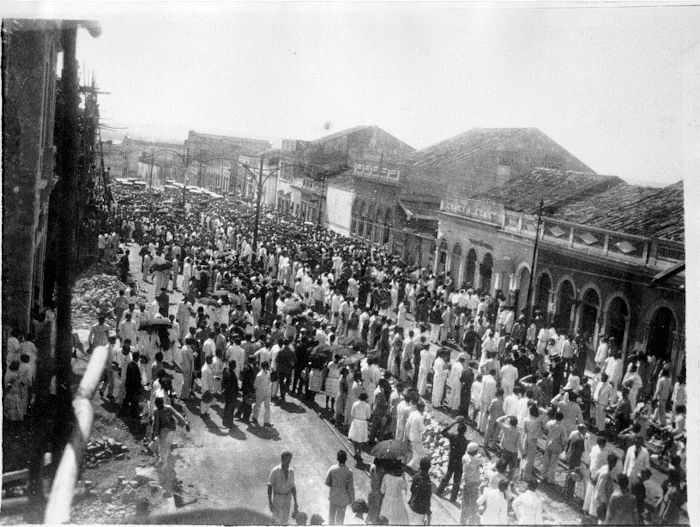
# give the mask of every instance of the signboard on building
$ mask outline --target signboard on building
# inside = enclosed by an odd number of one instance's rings
[[[456,199],[443,200],[441,204],[441,210],[447,212],[483,222],[500,225],[505,214],[505,210],[503,205],[499,204],[470,199]]]
[[[386,180],[398,183],[400,175],[400,169],[377,164],[369,163],[355,163],[354,167],[353,174],[358,176],[370,178]]]

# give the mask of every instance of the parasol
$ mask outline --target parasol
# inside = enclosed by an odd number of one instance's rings
[[[407,457],[411,454],[411,448],[407,443],[393,439],[381,441],[372,449],[371,454],[373,456],[380,459],[387,459],[396,460]]]
[[[362,360],[365,356],[365,354],[359,352],[357,353],[345,356],[342,360],[342,363],[345,365],[351,366],[357,363]]]
[[[306,307],[302,302],[298,301],[294,301],[284,308],[283,311],[285,314],[292,315],[302,314]]]
[[[196,301],[203,305],[209,306],[213,306],[217,307],[220,305],[218,300],[213,298],[203,297],[204,298],[200,298]]]
[[[139,331],[157,331],[163,328],[172,328],[172,325],[168,319],[154,319],[145,324],[141,324],[139,327]]]
[[[151,270],[156,271],[166,271],[171,269],[172,267],[172,262],[166,261],[162,263],[153,264],[151,267]]]
[[[221,290],[217,290],[212,293],[213,296],[226,296],[232,293],[228,290],[222,289]]]

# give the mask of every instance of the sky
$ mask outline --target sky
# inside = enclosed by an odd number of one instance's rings
[[[145,139],[184,141],[188,130],[272,139],[273,144],[283,138],[314,139],[355,125],[376,125],[419,150],[474,127],[537,127],[598,173],[617,175],[631,183],[665,185],[698,173],[700,166],[700,111],[698,103],[700,42],[700,6],[653,7],[628,3],[619,4],[467,3],[216,3],[110,3],[81,5],[79,15],[100,20],[103,35],[93,39],[82,29],[77,52],[85,73],[94,73],[100,88],[108,92],[99,99],[105,124]],[[39,3],[41,16],[56,16],[66,4]]]

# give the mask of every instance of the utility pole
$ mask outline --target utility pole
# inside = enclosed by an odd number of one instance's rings
[[[153,184],[153,179],[154,159],[154,146],[152,141],[151,146],[151,158],[150,177],[150,181],[149,186],[152,190]]]
[[[534,281],[536,274],[536,265],[537,261],[540,230],[542,220],[543,208],[543,200],[541,200],[538,210],[537,222],[531,267],[530,279],[528,285],[526,306],[527,312],[527,323],[529,324],[533,317],[533,309],[532,302]]]
[[[260,157],[260,162],[258,180],[257,188],[256,207],[254,228],[253,247],[253,260],[254,262],[257,252],[257,242],[258,238],[259,224],[261,201],[263,182],[263,167],[264,157],[262,154]]]

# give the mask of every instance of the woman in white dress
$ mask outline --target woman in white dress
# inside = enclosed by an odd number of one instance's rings
[[[361,450],[363,445],[367,442],[369,437],[368,430],[368,423],[371,416],[371,410],[367,401],[368,397],[366,392],[362,392],[359,396],[358,400],[352,405],[351,413],[352,421],[349,429],[348,436],[354,447],[355,451],[354,458],[361,463]]]
[[[388,525],[406,525],[410,523],[408,513],[406,496],[408,487],[406,480],[404,478],[402,469],[395,472],[386,474],[382,481],[380,490],[383,495],[383,499],[380,512],[380,516],[386,518]]]
[[[505,496],[509,483],[505,478],[498,482],[498,489],[489,488],[485,488],[482,495],[477,499],[477,505],[485,505],[484,511],[480,518],[481,525],[508,525],[508,503]]]

